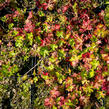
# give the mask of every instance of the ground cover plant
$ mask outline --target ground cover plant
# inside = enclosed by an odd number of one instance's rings
[[[20,0],[1,0],[0,3],[0,54],[0,97],[1,107],[5,109],[66,109],[108,109],[109,107],[109,54],[109,11],[108,0],[103,1],[105,5],[100,4],[99,1],[93,0]]]

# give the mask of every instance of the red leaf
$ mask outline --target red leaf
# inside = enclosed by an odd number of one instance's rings
[[[67,5],[63,7],[62,11],[64,14],[67,10],[68,9],[68,5]]]
[[[48,76],[48,72],[43,72],[43,75]]]
[[[55,24],[55,29],[58,30],[60,29],[60,25],[59,24]]]
[[[44,10],[47,10],[48,6],[47,3],[43,3],[42,6]]]

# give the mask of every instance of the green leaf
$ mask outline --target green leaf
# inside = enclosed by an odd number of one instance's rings
[[[17,17],[13,17],[13,20],[16,22],[20,21],[19,20],[19,18]]]
[[[56,72],[55,72],[59,83],[61,84],[64,78],[64,75],[60,74],[62,73]]]
[[[64,38],[63,33],[63,31],[57,31],[56,34],[58,37],[63,38]]]
[[[22,47],[23,45],[23,40],[22,36],[17,36],[16,39],[15,46],[18,47]]]
[[[47,21],[48,22],[52,22],[53,20],[53,16],[52,15],[48,15],[47,18],[46,22]]]
[[[27,73],[26,75],[23,76],[22,79],[24,82],[28,77]]]
[[[19,32],[14,30],[12,33],[12,36],[16,36],[18,33]]]
[[[59,77],[60,73],[59,75],[59,72],[55,72],[57,77]]]
[[[43,24],[43,31],[47,32],[48,30],[48,28],[47,24]]]
[[[55,44],[51,44],[51,49],[54,51],[58,46]]]
[[[57,109],[58,108],[53,105],[53,109]]]
[[[26,55],[24,57],[24,61],[27,61],[29,57],[30,56]]]
[[[54,65],[52,64],[49,66],[45,68],[49,71],[52,71],[54,69]]]
[[[57,60],[53,57],[52,57],[48,59],[50,60],[49,61],[53,63],[54,62]]]
[[[38,11],[38,15],[41,17],[45,16],[44,12],[42,11]]]
[[[101,107],[99,108],[101,109],[107,109],[103,106]]]
[[[58,45],[59,47],[63,46],[64,42],[64,40],[59,40]]]
[[[48,47],[42,47],[40,50],[40,55],[43,55],[41,56],[45,57],[50,54],[49,53]]]
[[[34,25],[38,26],[42,23],[40,22],[39,22]]]
[[[13,28],[14,24],[12,23],[8,25],[8,28],[11,29]]]
[[[70,59],[70,61],[74,61],[78,59],[78,56],[77,55],[73,55]]]
[[[32,45],[33,43],[33,36],[32,31],[31,33],[27,33],[27,38],[26,36],[28,43],[29,41],[29,45]]]
[[[44,80],[48,80],[48,76],[44,75],[41,75]]]
[[[16,55],[15,51],[13,50],[9,52],[9,56],[11,57],[15,57]]]
[[[86,71],[82,71],[81,74],[81,76],[84,77],[82,78],[87,77],[87,72]]]
[[[7,19],[6,18],[6,16],[0,18],[4,23]]]
[[[73,6],[74,13],[77,15],[77,3],[75,2]]]
[[[107,6],[107,8],[105,10],[105,14],[104,19],[107,27],[109,28],[109,6]],[[109,4],[109,0],[108,2],[105,3]]]
[[[41,43],[41,39],[40,36],[38,36],[36,37],[36,41],[39,45]]]
[[[65,53],[63,49],[62,49],[58,51],[59,59],[64,58],[65,58]]]
[[[38,80],[37,76],[33,78],[34,82],[36,83]]]
[[[69,41],[69,44],[73,47],[75,43],[74,39],[72,37]]]
[[[96,69],[99,64],[99,61],[95,60],[94,59],[91,63],[91,64],[94,70],[95,69]]]
[[[17,11],[20,13],[22,13],[22,10],[21,9],[17,7]]]
[[[13,68],[14,73],[18,72],[19,69],[17,65],[14,65]]]
[[[67,105],[72,106],[73,104],[69,98],[68,102],[64,103]]]
[[[94,77],[95,73],[93,69],[92,68],[89,72],[89,78],[90,78]]]
[[[97,41],[97,38],[94,34],[91,39],[94,43],[95,42]]]

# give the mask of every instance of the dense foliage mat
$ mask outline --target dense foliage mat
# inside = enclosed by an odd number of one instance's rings
[[[91,0],[1,0],[0,3],[0,68],[0,98],[1,106],[5,109],[46,109],[109,109],[109,21],[109,4],[108,0],[101,1]]]

